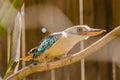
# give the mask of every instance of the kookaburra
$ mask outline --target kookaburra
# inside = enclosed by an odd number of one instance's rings
[[[55,58],[59,58],[65,55],[69,52],[72,47],[80,41],[85,40],[92,36],[95,36],[102,33],[106,31],[107,30],[102,29],[98,29],[90,28],[89,26],[85,25],[76,25],[78,26],[74,26],[66,29],[60,32],[56,32],[49,35],[43,39],[40,43],[41,44],[37,46],[39,47],[34,48],[29,51],[29,55],[25,57],[19,59],[22,60],[28,61],[31,60],[36,60],[40,62],[48,61],[47,62],[54,60]]]

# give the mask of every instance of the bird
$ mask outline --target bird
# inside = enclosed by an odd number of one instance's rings
[[[105,32],[107,31],[103,29],[99,29],[91,28],[87,25],[77,25],[72,27],[71,27],[64,30],[60,32],[57,32],[50,34],[40,41],[40,44],[36,47],[32,49],[28,52],[28,56],[26,56],[22,58],[20,58],[20,60],[27,61],[33,60],[36,61],[42,62],[46,62],[55,61],[53,60],[58,59],[67,55],[68,55],[68,52],[79,42],[83,40],[87,40],[90,37],[98,35],[104,32]]]

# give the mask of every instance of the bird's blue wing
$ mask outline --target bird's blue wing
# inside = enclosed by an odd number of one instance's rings
[[[62,35],[61,33],[57,34],[53,34],[46,37],[42,40],[40,45],[38,47],[36,51],[33,56],[33,58],[38,56],[46,51],[59,39]]]

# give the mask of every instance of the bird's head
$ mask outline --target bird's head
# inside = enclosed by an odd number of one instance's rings
[[[106,30],[102,29],[98,29],[90,28],[89,26],[85,25],[76,25],[78,26],[74,26],[67,29],[63,31],[65,33],[69,35],[76,36],[82,36],[89,37],[98,35],[104,32],[106,32]]]

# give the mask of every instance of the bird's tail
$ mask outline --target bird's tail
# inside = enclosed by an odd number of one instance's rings
[[[29,55],[22,58],[20,58],[20,60],[25,61],[29,61],[33,59],[33,54],[29,54]]]

